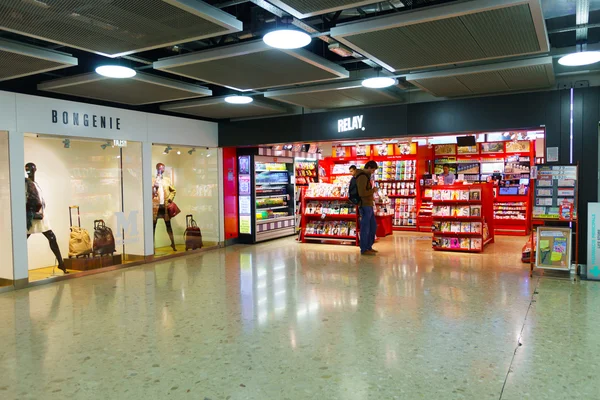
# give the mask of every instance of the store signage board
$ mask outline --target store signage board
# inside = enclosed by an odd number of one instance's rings
[[[123,140],[115,139],[113,141],[113,145],[116,147],[127,147],[127,140]]]
[[[571,262],[571,229],[559,227],[541,226],[537,228],[536,259],[536,267],[543,269],[552,269],[569,271]]]
[[[121,118],[116,117],[68,111],[61,111],[53,109],[51,112],[51,120],[53,124],[60,124],[65,125],[89,127],[113,130],[121,130]]]
[[[587,246],[587,278],[591,280],[600,280],[600,203],[588,203],[588,223]]]
[[[533,218],[544,219],[552,219],[564,221],[571,221],[577,218],[576,198],[577,194],[577,166],[573,165],[558,165],[547,164],[543,165],[539,165],[532,172],[532,176],[536,177],[536,185],[534,193]]]
[[[359,115],[347,118],[339,119],[337,123],[338,129],[338,133],[351,131],[360,130],[365,131],[367,127],[363,126],[363,122],[364,116],[362,115]]]

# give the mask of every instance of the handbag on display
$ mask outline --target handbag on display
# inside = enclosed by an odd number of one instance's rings
[[[181,211],[177,205],[172,201],[167,205],[167,212],[170,218],[173,218],[178,215]]]
[[[69,206],[70,228],[69,248],[68,257],[70,258],[74,257],[87,256],[92,253],[92,243],[88,231],[81,227],[80,214],[79,206]],[[77,210],[78,222],[78,226],[73,226],[72,212],[75,208]]]
[[[203,247],[203,243],[201,230],[197,225],[192,215],[186,215],[186,229],[184,235],[186,250],[190,250],[199,249]]]
[[[111,228],[107,227],[103,220],[94,220],[94,239],[93,246],[95,255],[102,255],[111,254],[115,252],[115,240]]]

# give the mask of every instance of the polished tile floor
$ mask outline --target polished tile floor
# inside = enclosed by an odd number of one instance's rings
[[[292,238],[251,246],[236,246],[173,260],[65,281],[0,295],[0,399],[352,399],[600,399],[600,284],[535,275],[531,280],[519,257],[525,238],[500,238],[482,254],[432,253],[428,235],[396,234],[379,242],[380,256],[359,258],[356,247],[296,243]]]

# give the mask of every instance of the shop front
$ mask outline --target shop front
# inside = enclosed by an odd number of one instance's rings
[[[509,248],[514,260],[529,261],[529,254],[522,251],[537,244],[532,234],[541,223],[556,225],[574,220],[561,220],[561,208],[575,210],[578,219],[581,199],[578,180],[568,189],[559,185],[571,185],[571,178],[558,182],[558,189],[547,194],[535,186],[537,168],[547,165],[574,165],[579,156],[581,163],[590,163],[577,150],[583,150],[576,141],[565,141],[569,109],[565,106],[569,93],[549,92],[429,103],[342,110],[259,120],[235,121],[221,126],[220,146],[239,146],[237,152],[267,152],[274,157],[286,157],[288,149],[299,146],[315,147],[313,174],[297,168],[289,170],[289,182],[304,182],[306,186],[296,198],[295,213],[299,222],[297,242],[358,245],[360,233],[358,209],[348,201],[348,189],[351,176],[350,167],[362,168],[367,161],[374,160],[380,167],[373,178],[373,185],[379,187],[375,210],[378,226],[377,236],[380,241],[391,234],[431,239],[431,252],[492,253]],[[581,230],[573,227],[568,246],[558,246],[553,250],[554,258],[562,254],[563,270],[570,270],[569,256],[581,241],[575,240]],[[250,199],[247,216],[239,213],[240,227],[244,218],[258,218],[258,199]],[[275,214],[260,217],[266,225]],[[541,209],[552,209],[550,215]],[[285,137],[286,143],[276,137]]]
[[[149,262],[159,256],[187,254],[220,245],[222,236],[218,181],[220,174],[217,145],[217,125],[212,123],[3,92],[0,96],[3,110],[13,110],[2,114],[0,137],[1,166],[0,179],[4,184],[0,196],[6,206],[0,216],[0,228],[7,239],[2,241],[0,281],[6,285],[19,287],[116,268]],[[158,219],[169,222],[173,242],[162,225],[154,229]],[[170,220],[167,216],[173,204],[180,211]],[[160,250],[172,242],[174,249],[168,254]],[[163,164],[161,179],[157,175],[156,164]],[[177,148],[173,154],[162,154],[165,148]],[[186,247],[186,238],[191,236],[195,245]]]

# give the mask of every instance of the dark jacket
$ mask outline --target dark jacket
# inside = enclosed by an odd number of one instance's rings
[[[365,206],[374,207],[374,198],[373,196],[375,191],[371,184],[371,173],[365,170],[359,170],[356,175],[357,176],[356,180],[357,184],[358,193],[361,198],[361,206]]]

